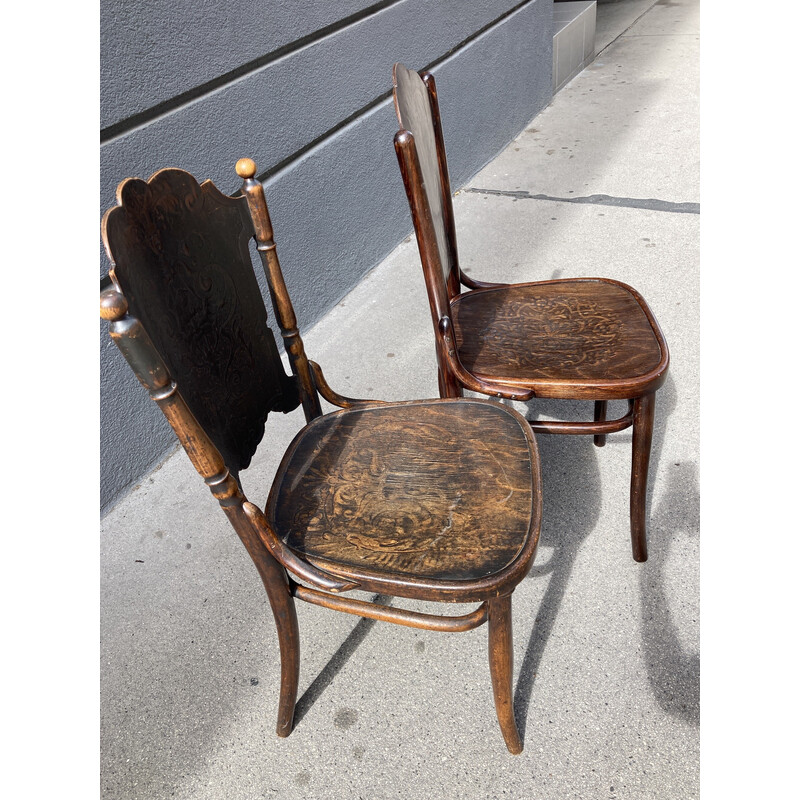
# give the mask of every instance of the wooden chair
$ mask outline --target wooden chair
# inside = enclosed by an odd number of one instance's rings
[[[209,180],[201,185],[187,172],[165,168],[146,181],[130,178],[118,186],[117,202],[103,218],[102,235],[111,263],[110,286],[101,293],[101,316],[110,322],[110,333],[135,373],[169,421],[192,462],[209,487],[247,549],[265,585],[277,627],[281,657],[281,681],[277,734],[286,737],[292,729],[299,675],[298,628],[294,599],[357,615],[435,631],[467,631],[488,621],[490,668],[497,714],[508,749],[515,754],[523,749],[513,715],[511,594],[530,569],[538,541],[541,510],[539,462],[535,441],[523,417],[493,401],[456,399],[382,403],[344,398],[329,387],[319,366],[307,358],[278,260],[263,189],[251,159],[241,159],[235,169],[244,180],[240,197],[225,196]],[[307,422],[283,456],[264,510],[247,500],[238,480],[263,436],[269,411],[289,411],[302,404]],[[480,604],[475,610],[460,616],[438,616],[341,596],[353,589],[420,600]],[[284,372],[249,256],[248,243],[254,237],[265,269],[272,300],[293,375]],[[342,410],[322,414],[320,396]]]
[[[525,401],[535,397],[594,401],[594,422],[528,421],[535,432],[550,434],[593,434],[596,446],[604,446],[606,435],[633,426],[633,452],[630,498],[631,537],[634,560],[647,560],[645,502],[656,393],[665,379],[669,361],[667,345],[655,319],[641,295],[625,283],[603,278],[561,279],[518,284],[487,283],[475,280],[459,269],[452,199],[435,80],[429,72],[422,75],[396,63],[393,71],[394,101],[400,128],[393,139],[412,213],[434,325],[440,395],[444,397],[461,397],[464,389],[497,397]],[[616,399],[629,400],[627,413],[617,420],[606,419],[607,401]]]

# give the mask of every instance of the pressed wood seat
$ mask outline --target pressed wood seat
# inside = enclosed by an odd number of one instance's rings
[[[643,387],[657,379],[665,355],[650,315],[639,294],[624,284],[602,279],[566,280],[520,284],[468,292],[457,297],[451,304],[458,353],[464,367],[477,376],[506,383],[530,386],[541,397],[575,396],[577,388],[592,390],[592,396],[629,397],[631,380],[639,381]]]
[[[266,514],[288,547],[331,573],[378,585],[383,577],[403,575],[416,587],[418,581],[464,581],[489,578],[509,567],[523,550],[529,536],[534,508],[533,476],[529,445],[520,432],[521,420],[503,413],[502,407],[483,401],[448,403],[421,401],[361,410],[342,411],[313,420],[294,440],[278,470]]]
[[[291,733],[299,676],[299,636],[295,599],[357,615],[436,631],[466,631],[488,622],[490,671],[498,720],[508,749],[517,754],[522,748],[513,712],[511,594],[530,569],[538,541],[541,517],[541,491],[538,455],[531,429],[517,412],[486,400],[439,399],[392,403],[347,399],[330,389],[319,366],[307,358],[279,263],[263,189],[251,159],[241,159],[236,170],[244,180],[240,197],[225,196],[209,180],[201,185],[186,171],[163,169],[146,182],[131,178],[118,186],[118,204],[103,217],[103,236],[112,264],[109,287],[101,294],[101,316],[110,322],[110,333],[140,381],[159,405],[247,549],[264,583],[275,619],[281,656],[281,682],[277,732],[282,737]],[[290,412],[302,404],[306,422],[283,457],[263,512],[245,497],[237,475],[247,467],[264,433],[269,412]],[[466,615],[435,615],[345,596],[355,589],[422,600],[481,604]],[[249,256],[249,240],[255,240],[293,374],[285,374]],[[320,397],[343,410],[323,415]]]
[[[400,127],[394,142],[412,214],[434,326],[440,396],[459,397],[466,390],[525,402],[537,397],[594,401],[594,421],[529,420],[533,431],[549,434],[593,434],[596,446],[604,446],[606,435],[633,426],[630,504],[631,539],[634,560],[647,560],[645,500],[655,407],[655,392],[665,379],[669,361],[667,345],[655,319],[643,298],[630,286],[605,278],[577,278],[508,285],[474,280],[460,269],[446,155],[435,82],[431,72],[421,75],[398,63],[393,69],[394,101]],[[607,400],[628,399],[628,412],[618,419],[607,420]]]

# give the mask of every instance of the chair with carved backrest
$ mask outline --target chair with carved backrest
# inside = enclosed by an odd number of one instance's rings
[[[440,393],[442,397],[461,397],[464,389],[497,397],[521,400],[544,398],[594,401],[594,422],[528,420],[534,431],[547,434],[593,434],[596,446],[604,446],[606,435],[633,426],[630,516],[633,557],[637,561],[647,560],[646,523],[646,486],[654,420],[655,392],[665,380],[669,359],[667,346],[655,318],[641,295],[625,283],[603,278],[574,278],[518,284],[489,283],[473,279],[459,268],[452,200],[435,80],[430,72],[419,74],[398,63],[393,70],[394,102],[400,128],[393,139],[412,214],[434,325]],[[608,400],[628,400],[628,412],[617,420],[606,419]]]
[[[129,178],[118,186],[117,203],[103,218],[102,235],[111,263],[111,285],[101,293],[101,316],[110,322],[110,333],[139,379],[166,416],[198,472],[202,475],[247,549],[265,585],[277,628],[282,663],[277,735],[286,737],[292,729],[299,675],[298,627],[294,599],[365,617],[436,631],[467,631],[488,621],[490,668],[497,714],[508,749],[517,754],[522,748],[513,713],[512,678],[511,593],[530,568],[538,540],[541,511],[539,464],[535,441],[521,414],[486,400],[440,399],[386,403],[347,399],[330,389],[319,366],[307,358],[277,256],[263,189],[251,159],[237,162],[237,173],[244,179],[241,197],[224,196],[209,180],[200,186],[190,174],[176,169],[160,170],[147,181]],[[307,423],[289,446],[278,469],[264,511],[246,499],[238,479],[261,441],[269,412],[294,410],[302,403]],[[469,614],[442,616],[368,602],[343,595],[354,589],[413,599],[481,604]],[[293,374],[285,373],[247,250],[255,238]],[[322,414],[320,396],[342,410]]]

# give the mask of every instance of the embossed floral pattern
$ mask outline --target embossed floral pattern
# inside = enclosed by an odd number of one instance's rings
[[[532,497],[530,452],[519,422],[500,406],[467,402],[460,404],[432,404],[406,405],[337,414],[317,420],[279,473],[280,490],[271,512],[277,529],[294,549],[329,560],[363,565],[371,569],[464,578],[487,574],[510,562],[519,550],[530,526]]]
[[[287,410],[298,405],[297,391],[283,369],[247,249],[253,230],[245,199],[222,195],[210,181],[199,186],[193,177],[179,169],[160,170],[147,182],[137,179],[126,180],[119,189],[120,205],[109,211],[104,221],[104,237],[115,266],[112,271],[128,301],[130,313],[142,322],[190,409],[218,447],[229,468],[236,472],[246,467],[264,433],[264,424],[270,410]]]

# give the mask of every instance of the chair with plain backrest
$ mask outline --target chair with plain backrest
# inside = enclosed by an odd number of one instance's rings
[[[534,432],[552,434],[593,434],[596,446],[604,446],[606,435],[633,426],[630,515],[633,558],[639,562],[647,560],[646,525],[646,488],[654,419],[655,393],[665,379],[669,361],[668,348],[653,314],[640,294],[626,284],[605,278],[575,278],[516,284],[489,283],[473,279],[459,268],[452,200],[435,81],[431,72],[420,74],[398,63],[393,68],[394,102],[400,128],[393,139],[412,214],[434,326],[440,396],[461,397],[464,389],[497,397],[523,401],[535,398],[594,400],[594,422],[528,420]],[[613,421],[606,418],[608,400],[628,400],[627,414]]]
[[[162,410],[196,468],[223,509],[260,573],[275,618],[282,661],[277,733],[285,737],[291,732],[298,686],[299,642],[294,598],[360,616],[436,631],[467,631],[488,621],[490,670],[497,715],[507,747],[514,754],[523,749],[513,714],[511,594],[530,569],[538,541],[541,513],[539,462],[535,441],[521,414],[486,400],[438,399],[387,403],[348,399],[330,389],[319,366],[307,358],[278,260],[264,192],[251,159],[241,159],[235,169],[244,180],[241,197],[225,196],[208,180],[201,185],[186,171],[165,168],[146,181],[128,178],[117,187],[117,204],[103,216],[102,235],[111,264],[110,286],[101,292],[101,316],[110,322],[110,333],[138,378]],[[245,497],[238,476],[247,467],[263,436],[269,412],[293,410],[302,404],[307,421],[284,454],[263,512]],[[424,613],[341,596],[352,589],[428,601],[481,603],[475,610],[458,616]],[[266,273],[272,302],[293,374],[284,371],[248,252],[253,237]],[[320,396],[342,410],[322,414]]]

